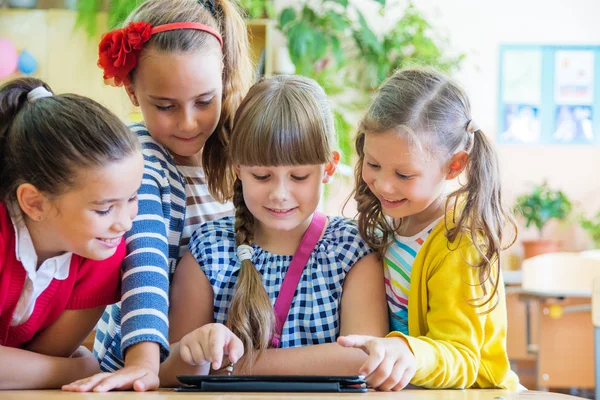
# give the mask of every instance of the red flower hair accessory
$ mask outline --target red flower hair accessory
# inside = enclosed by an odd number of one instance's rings
[[[148,22],[132,22],[122,29],[116,29],[104,34],[99,45],[99,56],[98,65],[104,72],[104,80],[115,86],[129,85],[131,83],[130,78],[130,73],[135,67],[144,44],[154,34],[167,31],[179,29],[194,29],[204,31],[214,36],[219,42],[222,48],[223,44],[222,37],[213,29],[206,25],[186,22],[161,25],[153,28]]]

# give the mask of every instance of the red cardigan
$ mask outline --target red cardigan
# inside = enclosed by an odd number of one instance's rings
[[[117,303],[120,299],[121,265],[126,253],[125,244],[123,240],[114,255],[106,260],[98,261],[83,258],[74,254],[71,261],[68,277],[64,280],[53,279],[50,284],[37,298],[33,312],[29,319],[23,324],[14,327],[10,326],[14,312],[26,280],[26,271],[20,262],[16,259],[15,248],[15,231],[5,205],[0,203],[0,346],[23,348],[37,333],[52,325],[65,309],[74,310],[92,308]]]

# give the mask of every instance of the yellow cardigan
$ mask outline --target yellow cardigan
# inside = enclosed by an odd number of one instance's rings
[[[415,356],[417,371],[410,384],[427,388],[497,388],[517,390],[518,378],[510,368],[506,347],[506,335],[507,323],[504,285],[501,277],[498,287],[498,303],[492,312],[484,313],[489,307],[473,307],[468,300],[482,297],[483,291],[479,283],[478,269],[471,267],[480,257],[469,235],[459,235],[453,244],[445,237],[446,229],[443,217],[420,249],[413,264],[408,302],[408,336],[398,332],[392,332],[387,337],[402,337],[407,341]],[[492,285],[488,282],[488,294]]]

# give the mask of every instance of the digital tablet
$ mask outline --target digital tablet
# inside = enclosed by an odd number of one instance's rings
[[[360,376],[324,376],[290,375],[252,375],[220,376],[210,375],[206,376],[188,375],[177,375],[178,380],[185,386],[175,389],[179,391],[228,392],[355,392],[360,393],[368,391],[364,377]]]

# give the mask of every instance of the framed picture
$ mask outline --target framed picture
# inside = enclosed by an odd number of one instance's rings
[[[521,144],[525,145],[546,144],[600,144],[600,82],[595,76],[595,72],[600,70],[600,46],[504,45],[500,49],[498,119],[498,129],[497,142],[505,144]]]

